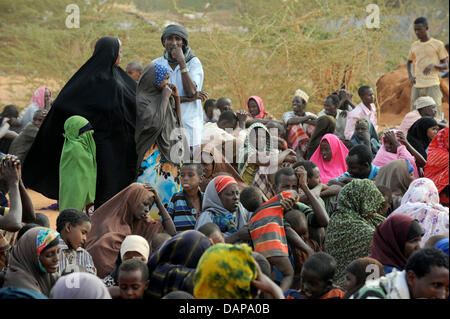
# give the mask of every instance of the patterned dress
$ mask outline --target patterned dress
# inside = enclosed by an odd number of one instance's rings
[[[179,177],[180,166],[169,162],[160,151],[156,143],[146,152],[143,162],[141,164],[142,174],[138,177],[137,182],[142,183],[149,183],[156,189],[163,205],[167,206],[173,195],[181,190],[181,185]],[[150,211],[151,216],[155,219],[158,219],[158,209],[155,204]]]

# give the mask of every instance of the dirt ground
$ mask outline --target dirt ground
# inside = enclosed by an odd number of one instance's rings
[[[29,195],[32,201],[34,206],[35,212],[39,212],[43,213],[49,218],[50,222],[51,228],[56,230],[56,220],[58,216],[59,212],[60,211],[52,210],[43,210],[41,209],[47,207],[50,205],[56,203],[56,200],[54,200],[50,199],[35,191],[30,189],[27,189]]]

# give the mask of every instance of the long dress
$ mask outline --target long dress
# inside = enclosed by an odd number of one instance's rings
[[[97,176],[95,206],[97,208],[123,189],[136,180],[136,152],[134,139],[136,116],[136,82],[127,75],[120,67],[114,66],[118,56],[121,42],[116,38],[110,37],[103,37],[97,41],[93,55],[72,77],[63,88],[54,102],[40,129],[23,165],[23,180],[26,186],[41,193],[49,198],[58,199],[59,195],[59,170],[60,158],[64,142],[64,122],[73,115],[79,115],[87,119],[93,125],[96,148],[96,158],[98,167]]]
[[[171,96],[166,104],[163,100],[161,90],[157,88],[161,80],[170,72],[166,67],[152,62],[145,67],[138,84],[136,101],[137,105],[137,113],[135,139],[136,145],[138,172],[137,182],[151,184],[157,191],[163,205],[167,205],[173,195],[181,190],[179,176],[180,164],[188,160],[190,151],[186,136],[182,131],[182,124],[178,116],[176,100]],[[158,210],[155,204],[150,213],[153,218],[157,218]]]

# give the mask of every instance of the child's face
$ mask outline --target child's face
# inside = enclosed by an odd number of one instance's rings
[[[298,226],[292,226],[293,230],[303,239],[305,240],[309,239],[309,232],[307,223],[306,218],[299,217]]]
[[[192,166],[188,166],[186,167],[182,167],[180,173],[180,179],[183,190],[188,191],[193,190],[197,190],[200,184],[201,180],[201,178],[198,173],[196,168]]]
[[[207,178],[211,177],[213,173],[214,167],[214,160],[213,156],[209,153],[205,152],[202,152],[201,155],[201,161],[203,168],[203,176]]]
[[[145,291],[148,287],[149,281],[143,282],[142,279],[142,272],[138,270],[134,271],[129,271],[121,272],[119,276],[119,282],[120,294],[122,299],[142,299]]]
[[[364,133],[367,133],[368,131],[368,125],[364,122],[361,121],[361,122],[356,123],[355,128],[355,134],[359,139],[363,139]]]
[[[161,90],[167,85],[170,77],[170,73],[169,72],[160,84],[159,83],[158,89]]]
[[[266,131],[263,129],[258,127],[254,129],[250,132],[249,144],[250,143],[259,151],[264,151],[267,143],[267,139],[271,137],[267,136]]]
[[[209,238],[212,245],[220,243],[225,243],[224,238],[224,236],[222,232],[220,231],[215,231],[211,234],[210,234]]]
[[[428,128],[427,133],[428,138],[431,140],[436,136],[439,131],[439,126],[435,126]]]
[[[379,214],[383,216],[386,216],[387,212],[391,206],[390,199],[390,198],[387,194],[383,194],[384,199],[384,203],[382,208]]]
[[[321,279],[317,272],[304,266],[303,267],[301,274],[302,288],[302,292],[306,295],[308,299],[315,299],[319,298],[326,293],[327,293],[330,288],[329,283]]]
[[[135,212],[134,213],[134,217],[139,220],[144,219],[146,219],[149,215],[150,210],[153,205],[154,201],[154,199],[153,197],[149,197],[148,199],[143,202],[139,204]]]
[[[314,188],[321,183],[320,174],[319,168],[317,167],[316,166],[313,170],[313,175],[312,177],[307,179],[308,184],[308,188],[312,189]]]
[[[79,225],[74,226],[69,223],[66,223],[64,235],[65,239],[64,239],[72,248],[76,250],[80,247],[84,246],[87,236],[91,229],[91,223],[87,221],[84,221]]]
[[[276,185],[278,194],[279,192],[293,190],[298,192],[298,179],[296,175],[290,175],[292,176],[285,175],[281,175],[279,179],[279,181],[277,185]]]
[[[331,99],[326,99],[324,102],[324,106],[325,114],[332,116],[335,116],[337,113],[337,105],[335,105],[333,104]]]
[[[141,75],[141,71],[135,70],[137,69],[132,69],[128,67],[126,69],[126,73],[134,80],[137,82],[139,79]]]
[[[45,118],[45,115],[43,114],[41,114],[33,118],[33,124],[38,127],[40,127]]]
[[[347,292],[352,290],[356,287],[357,281],[357,279],[355,275],[354,275],[350,272],[346,272],[346,278],[344,286],[345,291],[347,291]]]

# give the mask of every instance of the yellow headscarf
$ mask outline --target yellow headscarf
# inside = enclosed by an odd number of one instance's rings
[[[251,282],[255,280],[257,276],[257,268],[256,263],[251,254],[252,250],[247,244],[234,245],[228,244],[216,244],[208,249],[202,256],[199,261],[194,277],[194,296],[198,299],[251,299]]]

